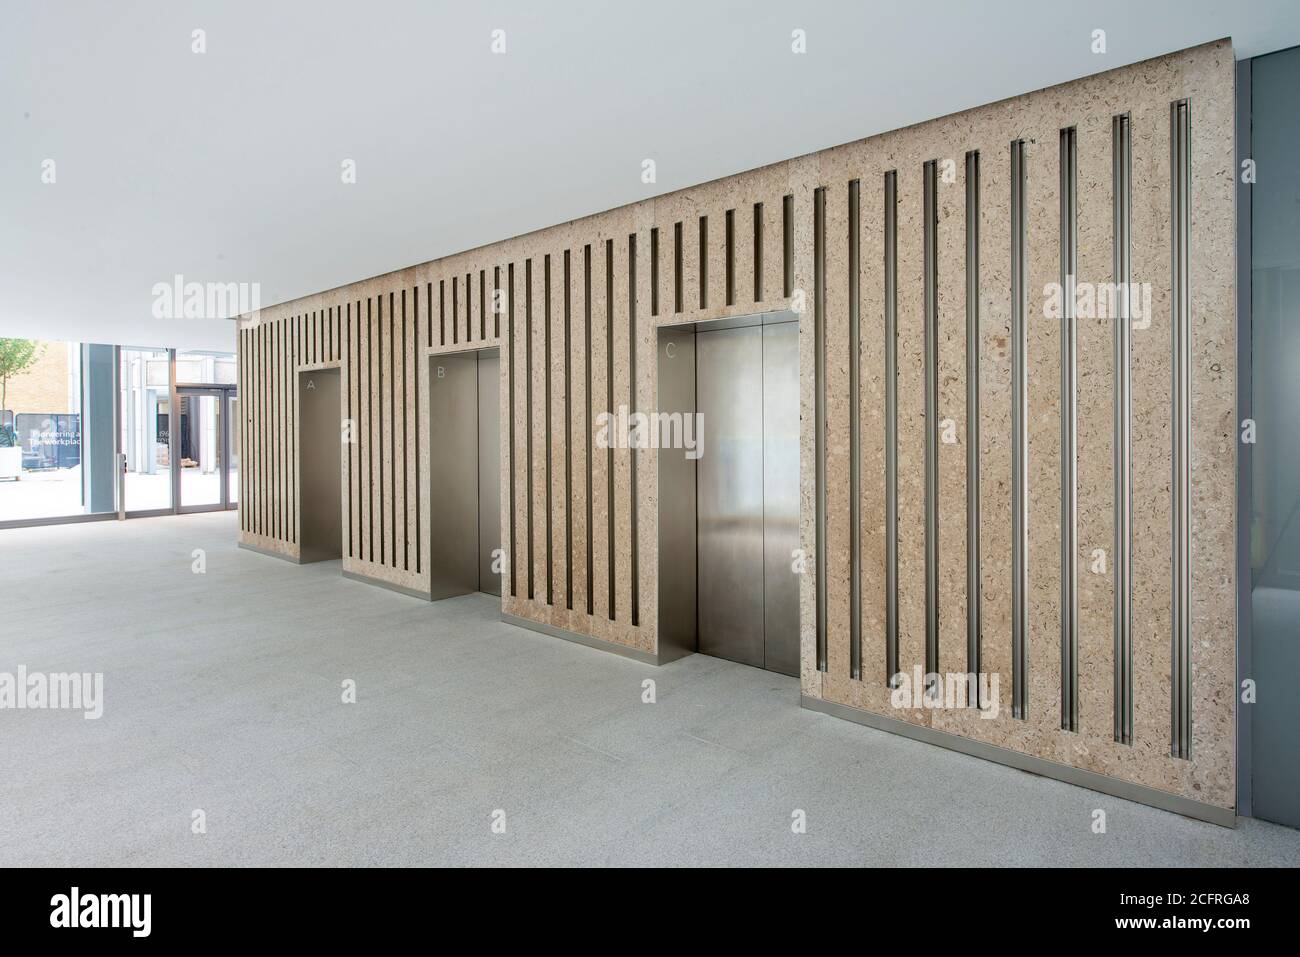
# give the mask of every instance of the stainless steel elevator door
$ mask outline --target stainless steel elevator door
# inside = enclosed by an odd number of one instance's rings
[[[763,347],[764,648],[766,670],[798,676],[800,663],[799,624],[799,578],[793,569],[794,553],[799,547],[799,416],[798,325],[795,321],[763,326]]]
[[[696,337],[697,410],[703,418],[704,453],[697,463],[698,649],[704,653],[787,674],[798,674],[798,581],[791,568],[793,549],[798,547],[798,326],[790,323],[701,332]]]
[[[340,376],[339,369],[307,371],[299,374],[298,391],[299,488],[300,562],[307,563],[341,558],[342,548],[341,447]]]
[[[298,377],[298,426],[299,562],[326,562],[343,555],[343,504],[342,485],[343,457],[342,416],[339,410],[339,369],[318,369],[314,372],[301,372]]]
[[[479,590],[479,556],[478,381],[477,357],[472,354],[460,356],[436,356],[431,359],[429,397],[430,419],[430,544],[431,600],[438,600]]]
[[[698,333],[697,338],[697,410],[704,422],[705,450],[697,465],[698,579],[698,646],[700,652],[764,668],[763,430],[763,338],[761,326]]]
[[[479,591],[501,596],[501,575],[494,568],[494,553],[501,548],[501,516],[500,493],[501,470],[500,441],[500,355],[482,354],[478,358],[478,511]]]

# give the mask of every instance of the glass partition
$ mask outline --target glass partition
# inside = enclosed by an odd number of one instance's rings
[[[82,476],[82,387],[81,348],[79,343],[22,339],[0,339],[0,522],[32,520],[81,514],[85,512]]]
[[[218,508],[224,506],[222,485],[226,478],[224,443],[223,393],[192,390],[183,390],[178,394],[179,420],[180,508],[184,510]]]
[[[1251,189],[1252,405],[1257,433],[1249,451],[1253,467],[1252,512],[1249,528],[1252,583],[1252,676],[1257,682],[1257,702],[1251,705],[1253,814],[1294,827],[1300,827],[1300,753],[1295,732],[1300,723],[1300,698],[1294,691],[1300,676],[1300,565],[1300,444],[1294,440],[1300,425],[1300,237],[1300,181],[1289,173],[1300,148],[1300,118],[1295,109],[1295,94],[1300,85],[1300,48],[1253,59],[1251,78],[1252,111],[1251,152],[1260,174]]]
[[[128,512],[171,508],[172,504],[172,488],[170,455],[171,387],[169,354],[167,350],[129,349],[124,347],[121,351],[119,384],[121,449],[125,456],[125,472],[124,479],[125,507]]]
[[[187,352],[178,354],[176,362],[176,382],[182,384],[200,384],[233,385],[237,382],[236,367],[236,356],[232,353]]]
[[[227,396],[226,413],[226,420],[229,433],[227,463],[228,487],[228,501],[231,507],[237,506],[239,498],[239,451],[240,445],[239,420],[239,398],[237,394],[232,393]]]
[[[114,516],[121,505],[127,516],[234,507],[239,499],[236,357],[232,352],[188,352],[103,344],[0,338],[0,527]]]
[[[181,434],[181,496],[177,506],[182,510],[235,507],[238,500],[238,436],[236,423],[237,401],[237,361],[234,353],[208,352],[180,352],[176,358],[175,380],[183,395],[181,413],[184,425]]]

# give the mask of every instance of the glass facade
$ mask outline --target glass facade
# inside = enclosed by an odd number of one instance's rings
[[[166,349],[0,338],[0,525],[68,519],[117,512],[119,495],[126,514],[168,512],[188,507],[213,508],[234,507],[238,482],[232,412],[235,408],[236,359],[232,353],[175,353]],[[188,385],[205,386],[201,393],[183,388]]]
[[[237,381],[236,374],[236,360],[233,354],[213,353],[179,353],[176,362],[176,380],[178,384],[212,384],[232,387]]]
[[[125,507],[128,512],[171,508],[172,501],[170,431],[171,405],[170,357],[166,350],[147,350],[122,348],[119,368],[121,449],[125,454],[124,477]]]
[[[186,507],[203,506],[220,506],[222,502],[222,484],[225,475],[222,434],[226,419],[222,412],[223,401],[220,393],[194,392],[182,392],[179,396],[179,451],[181,494],[181,504]]]
[[[1300,445],[1294,438],[1300,431],[1300,236],[1300,180],[1292,173],[1300,147],[1300,115],[1296,112],[1295,95],[1300,86],[1300,52],[1300,47],[1254,59],[1251,65],[1251,155],[1258,175],[1251,189],[1251,348],[1248,360],[1251,364],[1254,441],[1249,447],[1252,468],[1250,528],[1252,677],[1257,686],[1257,700],[1252,705],[1252,792],[1255,816],[1300,827],[1300,765],[1294,743],[1300,720],[1300,699],[1293,684],[1300,676],[1300,634],[1295,623],[1300,617]]]
[[[81,349],[78,343],[19,339],[0,339],[0,521],[50,518],[84,513],[84,496],[81,461],[82,441],[82,400]]]

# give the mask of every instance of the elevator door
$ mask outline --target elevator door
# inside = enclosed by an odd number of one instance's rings
[[[696,407],[703,420],[704,452],[697,465],[698,651],[785,674],[799,673],[798,580],[792,569],[793,550],[798,547],[798,365],[797,323],[786,323],[702,332],[696,336]]]
[[[342,544],[340,372],[336,369],[300,372],[299,377],[299,426],[300,561],[304,563],[341,558]]]
[[[430,499],[431,599],[436,600],[479,591],[500,595],[500,574],[494,570],[494,551],[501,548],[500,519],[499,359],[495,352],[436,356],[430,362]]]

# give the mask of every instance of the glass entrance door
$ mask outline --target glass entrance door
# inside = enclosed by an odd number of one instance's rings
[[[189,512],[232,508],[231,488],[233,484],[231,465],[229,424],[232,395],[231,390],[181,388],[177,390],[178,408],[174,426],[177,430],[178,500],[179,511]]]
[[[227,438],[227,507],[232,508],[237,507],[239,486],[239,453],[240,445],[239,422],[239,400],[235,391],[227,391],[224,408]]]

